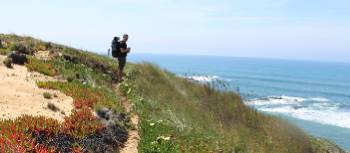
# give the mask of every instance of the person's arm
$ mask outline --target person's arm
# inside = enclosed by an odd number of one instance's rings
[[[126,53],[130,52],[131,48],[125,48],[127,49],[123,48],[120,48],[121,53]]]

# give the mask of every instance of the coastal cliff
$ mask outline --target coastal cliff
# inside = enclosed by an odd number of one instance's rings
[[[335,144],[326,140],[312,137],[297,127],[277,117],[263,114],[245,105],[239,94],[229,91],[217,90],[225,83],[217,82],[205,84],[177,76],[153,64],[147,63],[136,64],[132,63],[127,64],[126,77],[124,82],[116,84],[117,63],[109,57],[65,46],[28,37],[0,34],[1,70],[7,73],[0,81],[2,88],[17,88],[14,84],[21,82],[12,79],[17,79],[24,82],[18,88],[24,83],[38,91],[26,90],[23,94],[14,93],[0,94],[1,98],[0,106],[2,113],[8,107],[16,107],[23,111],[12,110],[16,116],[9,112],[2,114],[0,124],[0,152],[10,152],[14,150],[34,152],[46,151],[51,152],[158,152],[162,153],[185,152],[224,152],[247,153],[346,153]],[[9,55],[14,51],[19,55],[25,55],[25,65],[18,64],[18,58]],[[25,103],[36,104],[41,106],[32,112],[24,111],[35,107]]]

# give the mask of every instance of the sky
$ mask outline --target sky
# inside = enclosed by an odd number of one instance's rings
[[[114,36],[120,36],[127,32],[130,36],[129,45],[132,49],[132,53],[149,53],[206,55],[248,57],[279,58],[346,62],[350,62],[350,0],[344,0],[73,0],[0,0],[0,33],[12,33],[33,36],[38,38],[100,53],[106,53]]]

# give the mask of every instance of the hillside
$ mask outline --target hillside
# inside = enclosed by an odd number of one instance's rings
[[[13,73],[25,67],[29,71],[21,70],[25,73],[40,73],[50,79],[36,79],[34,84],[43,91],[36,94],[50,100],[50,107],[42,97],[36,98],[43,100],[45,111],[50,110],[54,113],[22,113],[22,116],[10,117],[3,116],[0,122],[0,146],[3,152],[11,152],[15,150],[33,152],[45,151],[50,152],[135,152],[157,152],[161,153],[186,152],[219,152],[252,153],[339,153],[344,152],[336,145],[326,140],[311,137],[298,128],[279,118],[263,114],[243,104],[240,96],[234,92],[222,91],[218,90],[222,83],[203,84],[179,77],[150,63],[134,64],[128,63],[126,81],[120,84],[115,84],[115,78],[117,63],[111,58],[61,45],[43,41],[28,37],[0,34],[0,53],[4,59],[0,66],[5,69],[6,64]],[[63,107],[56,100],[60,97],[72,98],[71,113],[67,112],[56,118],[46,114],[54,114]],[[28,60],[24,66],[10,64],[16,60],[4,57],[13,51],[17,51],[26,55]],[[6,87],[11,88],[10,83]],[[6,76],[12,78],[10,74]]]

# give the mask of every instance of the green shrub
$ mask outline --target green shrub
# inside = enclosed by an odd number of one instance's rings
[[[50,42],[45,42],[44,45],[46,49],[47,50],[51,48],[52,48],[52,43]]]
[[[10,51],[8,49],[0,48],[0,55],[8,55]]]
[[[50,93],[46,92],[44,92],[43,95],[44,98],[47,99],[52,99],[52,95]]]
[[[72,76],[67,76],[66,78],[68,82],[70,82],[74,81],[75,78]]]
[[[12,68],[12,58],[8,57],[3,61],[3,62],[6,67],[8,68]]]
[[[10,51],[18,51],[19,53],[30,54],[30,53],[26,46],[25,46],[21,44],[11,44],[9,48]]]

